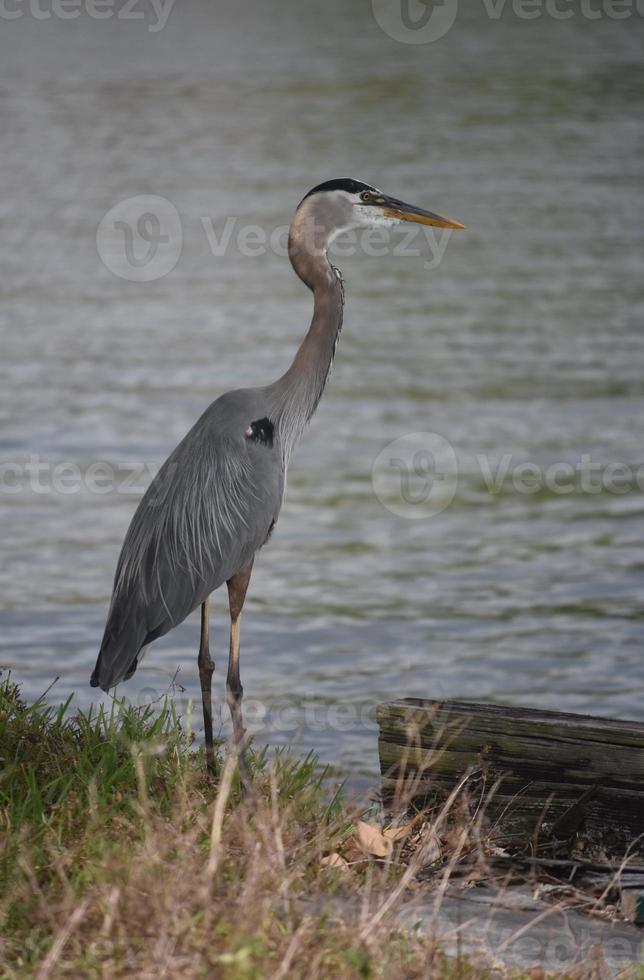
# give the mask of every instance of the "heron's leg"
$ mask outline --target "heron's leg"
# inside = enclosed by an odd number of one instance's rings
[[[239,761],[240,776],[244,793],[248,795],[250,791],[250,782],[244,749],[244,734],[241,703],[242,705],[243,689],[240,679],[239,663],[240,647],[240,618],[252,570],[252,563],[227,581],[231,623],[230,630],[230,648],[227,678],[227,699],[233,723],[233,737]]]
[[[214,767],[214,754],[211,685],[213,671],[215,666],[209,651],[209,631],[208,598],[201,604],[201,635],[198,662],[202,699],[207,766],[212,771]]]

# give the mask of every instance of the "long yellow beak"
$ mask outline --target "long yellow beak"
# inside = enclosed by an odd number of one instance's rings
[[[446,218],[426,210],[409,206],[396,202],[396,205],[386,206],[383,210],[384,215],[398,220],[407,221],[449,229],[464,229],[465,227],[461,222]]]

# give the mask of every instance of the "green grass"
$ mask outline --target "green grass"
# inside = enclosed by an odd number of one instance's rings
[[[355,825],[361,814],[349,807],[312,754],[302,759],[264,749],[249,752],[255,804],[251,810],[243,801],[236,766],[221,753],[216,776],[206,774],[202,750],[193,745],[169,701],[157,710],[114,705],[85,713],[74,711],[70,701],[61,707],[25,703],[10,676],[0,680],[0,977],[140,977],[293,978],[464,978],[486,976],[484,969],[445,959],[435,939],[401,930],[394,912],[378,915],[405,870],[397,849],[384,861],[365,854],[356,844]],[[340,867],[329,867],[326,856],[341,854]]]

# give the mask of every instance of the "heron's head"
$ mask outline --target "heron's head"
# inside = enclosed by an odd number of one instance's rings
[[[306,235],[310,245],[324,249],[342,232],[354,229],[381,227],[390,227],[403,222],[413,222],[448,229],[463,229],[462,224],[385,194],[373,186],[352,178],[341,178],[330,180],[315,187],[304,197],[297,209],[292,229]]]

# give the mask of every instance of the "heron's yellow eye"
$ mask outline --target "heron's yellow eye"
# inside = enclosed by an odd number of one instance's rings
[[[368,203],[371,199],[371,195],[370,192],[366,191],[361,194],[361,199],[364,203]]]

